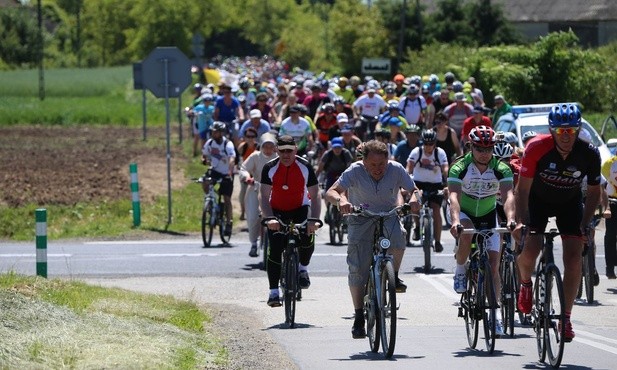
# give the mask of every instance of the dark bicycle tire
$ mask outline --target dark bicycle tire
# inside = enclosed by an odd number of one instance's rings
[[[260,240],[260,246],[262,258],[262,260],[260,263],[260,268],[263,270],[267,270],[267,262],[269,250],[269,238],[268,234],[267,227],[263,226],[261,239]]]
[[[230,240],[231,235],[227,235],[225,234],[226,222],[226,210],[224,202],[220,202],[219,205],[219,214],[218,219],[219,229],[219,233],[221,240],[224,244],[228,244]]]
[[[496,316],[497,304],[495,294],[495,290],[491,268],[489,261],[485,259],[483,269],[484,279],[484,285],[480,291],[481,300],[483,308],[482,314],[486,348],[489,354],[493,353],[495,348],[496,332]]]
[[[594,268],[594,263],[593,258],[594,254],[592,250],[592,246],[589,246],[587,253],[583,256],[582,261],[583,259],[582,278],[584,283],[585,293],[586,299],[588,304],[592,304],[594,301],[594,284],[593,280]]]
[[[333,217],[336,227],[335,225],[337,244],[340,244],[339,245],[343,244],[344,235],[343,222],[343,217],[339,210],[335,208]]]
[[[336,229],[333,222],[331,222],[329,226],[329,237],[330,245],[336,245]]]
[[[381,291],[382,295],[380,300],[381,304],[380,307],[381,339],[383,352],[386,358],[391,358],[394,352],[396,341],[397,315],[396,290],[394,268],[391,261],[386,261],[382,271],[381,284]]]
[[[298,255],[295,253],[288,254],[290,255],[285,254],[283,264],[284,269],[283,274],[285,281],[282,287],[285,310],[285,319],[290,328],[294,328],[295,324],[295,317],[296,303],[298,291],[298,277],[297,273],[298,267]]]
[[[501,266],[501,279],[502,283],[501,296],[501,309],[504,327],[504,333],[512,337],[514,336],[514,319],[516,314],[515,311],[515,296],[516,288],[515,290],[516,280],[514,266],[514,261],[510,260],[502,260]]]
[[[468,268],[466,275],[467,285],[467,290],[461,295],[461,306],[463,309],[463,315],[465,322],[467,338],[469,347],[473,349],[476,348],[479,328],[479,322],[477,312],[478,307],[476,303],[477,287],[477,282],[474,278],[475,272]]]
[[[410,245],[411,241],[411,235],[413,223],[413,218],[411,214],[404,216],[403,222],[403,226],[406,233],[406,245]]]
[[[563,284],[560,271],[555,265],[549,265],[546,274],[546,286],[545,303],[544,307],[545,313],[544,329],[545,335],[547,356],[550,364],[555,368],[559,367],[562,360],[565,340],[565,325],[559,325],[565,321],[565,304],[563,288]]]
[[[375,286],[374,287],[375,282],[372,276],[373,272],[371,267],[369,281],[367,285],[364,303],[364,307],[366,322],[367,337],[369,341],[369,345],[371,352],[375,353],[379,350],[380,342],[380,323]]]
[[[421,227],[422,227],[421,241],[423,249],[424,255],[424,273],[429,274],[432,266],[431,261],[432,238],[431,229],[432,226],[431,223],[433,221],[428,218],[423,218]]]
[[[204,206],[203,213],[202,211],[201,229],[202,239],[204,248],[207,248],[211,246],[212,239],[213,235],[213,231],[215,226],[213,222],[213,205],[211,201],[207,201]]]
[[[532,323],[536,336],[536,342],[539,361],[544,362],[546,358],[546,343],[544,333],[544,324],[545,318],[544,305],[545,305],[544,301],[540,296],[540,282],[544,275],[543,266],[539,265],[536,272],[536,277],[533,292],[534,303],[532,309]]]

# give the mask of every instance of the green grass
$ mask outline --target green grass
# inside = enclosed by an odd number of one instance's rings
[[[56,279],[50,280],[38,277],[20,275],[10,272],[0,275],[0,307],[1,311],[0,340],[2,347],[0,351],[0,368],[167,368],[190,369],[197,368],[224,368],[228,361],[228,353],[219,340],[210,335],[206,328],[213,318],[191,302],[178,300],[170,296],[142,294],[115,288],[106,288],[91,285],[78,281]]]

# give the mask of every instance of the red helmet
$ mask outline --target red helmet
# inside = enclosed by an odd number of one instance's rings
[[[495,145],[496,141],[496,136],[494,130],[490,127],[482,125],[476,127],[471,130],[468,136],[470,142],[474,145],[481,147],[491,147]]]

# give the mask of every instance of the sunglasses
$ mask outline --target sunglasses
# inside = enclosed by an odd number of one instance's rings
[[[282,149],[284,150],[279,150],[280,153],[291,153],[294,151],[291,149]]]
[[[492,153],[493,151],[493,147],[481,147],[473,145],[473,148],[477,151],[481,153]]]
[[[551,130],[556,133],[558,135],[568,134],[569,135],[575,135],[578,130],[578,128],[566,127],[562,128],[555,128]]]
[[[435,122],[435,124],[439,124],[447,122],[445,120],[437,119],[433,122]]]
[[[251,136],[253,135],[249,136],[244,136],[247,138],[256,138],[256,136]]]
[[[256,100],[259,102],[267,102],[267,100],[261,99]]]
[[[434,142],[426,142],[426,141],[422,144],[429,146],[433,146],[437,143],[433,141]]]

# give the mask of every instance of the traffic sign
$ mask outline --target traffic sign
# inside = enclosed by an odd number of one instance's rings
[[[192,80],[191,71],[191,62],[177,47],[157,47],[142,61],[142,74],[144,87],[150,91],[156,98],[177,97],[188,87]]]

